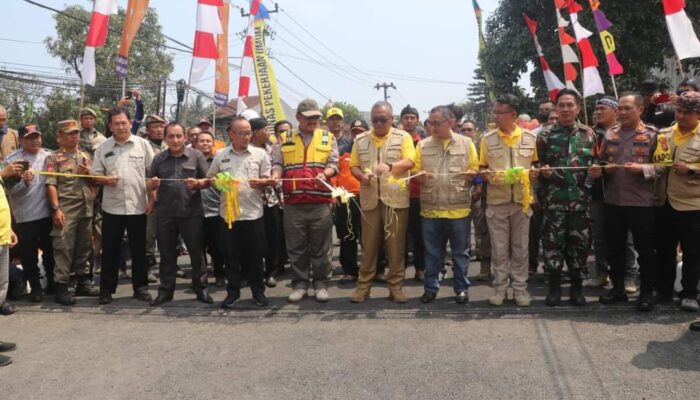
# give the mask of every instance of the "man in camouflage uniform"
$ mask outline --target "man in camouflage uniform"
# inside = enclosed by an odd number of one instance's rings
[[[95,189],[91,179],[47,176],[45,180],[49,202],[52,210],[53,229],[52,233],[55,264],[54,271],[54,279],[56,283],[55,302],[64,305],[75,305],[75,299],[68,289],[71,273],[75,273],[77,281],[76,296],[97,296],[100,292],[91,286],[88,261],[91,252],[92,222]],[[88,153],[78,148],[82,138],[77,120],[66,120],[58,123],[61,148],[46,158],[46,170],[50,172],[85,175],[90,173],[91,159]]]
[[[579,307],[586,303],[582,291],[582,274],[585,270],[588,252],[591,244],[591,229],[590,212],[591,200],[590,189],[586,187],[587,167],[593,165],[595,141],[595,133],[588,127],[577,121],[581,99],[576,91],[565,89],[558,93],[556,105],[559,118],[558,122],[543,129],[538,139],[538,151],[542,168],[542,185],[543,217],[542,244],[544,253],[545,269],[548,274],[549,292],[545,300],[546,305],[555,306],[561,304],[561,274],[565,261],[571,278],[570,303]],[[580,169],[555,169],[560,167],[583,167]]]

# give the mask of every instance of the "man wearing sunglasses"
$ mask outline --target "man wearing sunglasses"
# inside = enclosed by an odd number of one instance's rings
[[[352,302],[359,303],[369,298],[371,285],[376,273],[376,259],[384,238],[388,256],[389,270],[387,277],[391,300],[398,303],[404,303],[408,300],[402,290],[405,268],[405,244],[409,207],[409,192],[406,186],[389,180],[406,178],[410,169],[414,166],[415,151],[411,134],[392,127],[393,117],[393,108],[388,102],[380,101],[373,106],[371,112],[372,129],[357,136],[352,150],[350,164],[353,174],[361,183],[360,191],[361,207],[365,216],[362,220],[362,252],[357,288],[351,297]]]
[[[283,179],[282,185],[285,203],[283,219],[287,252],[292,266],[292,283],[293,291],[288,300],[293,303],[301,301],[306,295],[312,279],[317,302],[325,302],[330,299],[327,290],[331,265],[330,251],[332,244],[332,232],[333,224],[331,191],[327,187],[327,182],[338,173],[338,146],[333,134],[320,128],[321,111],[316,101],[307,98],[298,105],[296,117],[300,128],[285,132],[280,135],[280,143],[274,157],[272,179]]]

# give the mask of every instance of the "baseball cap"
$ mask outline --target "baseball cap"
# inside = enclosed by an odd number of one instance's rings
[[[255,131],[263,128],[267,127],[267,120],[259,117],[260,118],[253,118],[249,120],[249,122],[251,126],[251,130]]]
[[[344,115],[342,110],[341,109],[336,107],[332,107],[327,110],[325,118],[327,120],[331,118],[329,117],[335,116],[339,116],[344,119]]]
[[[241,112],[240,116],[244,117],[245,119],[249,121],[254,118],[259,118],[260,116],[255,110],[251,109],[247,109],[242,112]]]
[[[95,111],[90,108],[86,107],[84,108],[82,108],[79,113],[79,117],[89,115],[95,118],[97,118],[97,115]]]
[[[154,123],[161,123],[165,124],[167,122],[163,118],[157,115],[151,114],[152,115],[148,115],[145,119],[145,125],[147,126]]]
[[[23,126],[18,129],[18,136],[21,138],[34,134],[38,134],[40,136],[44,135],[39,131],[38,127],[35,123],[31,123]]]
[[[58,132],[61,133],[69,133],[79,131],[81,130],[77,121],[72,119],[70,120],[64,120],[59,122],[58,125]]]
[[[211,126],[209,127],[213,126],[211,122],[206,118],[201,118],[198,123],[197,126],[206,125]]]
[[[311,99],[305,99],[300,102],[297,108],[297,112],[305,117],[313,117],[315,116],[322,117],[323,115],[318,104],[315,100]]]

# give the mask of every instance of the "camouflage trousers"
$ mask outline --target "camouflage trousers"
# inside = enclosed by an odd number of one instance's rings
[[[571,275],[581,277],[586,268],[588,253],[592,242],[590,212],[569,212],[549,210],[545,209],[544,212],[541,239],[544,256],[545,272],[550,273],[562,271],[565,263]]]

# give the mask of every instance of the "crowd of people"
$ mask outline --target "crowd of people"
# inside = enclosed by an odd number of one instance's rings
[[[481,135],[475,121],[465,120],[460,106],[436,105],[422,123],[417,109],[407,105],[396,118],[391,104],[381,100],[372,107],[370,121],[345,121],[342,109],[330,108],[324,116],[315,100],[303,100],[296,109],[297,127],[285,120],[268,127],[268,121],[247,111],[227,124],[228,146],[217,139],[208,120],[189,128],[156,115],[144,116],[143,101],[135,94],[136,116],[122,103],[106,115],[107,137],[95,129],[97,114],[90,108],[81,109],[78,120],[59,121],[55,152],[42,147],[43,134],[35,123],[14,130],[7,127],[7,111],[0,106],[0,145],[3,159],[0,201],[0,313],[15,312],[7,297],[10,281],[19,282],[9,294],[18,298],[29,283],[28,301],[41,302],[48,293],[61,305],[72,306],[76,296],[95,296],[101,305],[112,303],[119,279],[130,276],[134,298],[158,306],[172,300],[177,278],[183,276],[177,264],[178,255],[189,254],[193,289],[198,301],[209,304],[208,275],[228,293],[221,307],[232,308],[239,300],[242,287],[249,286],[255,305],[268,306],[265,287],[274,287],[289,261],[292,291],[287,300],[296,304],[312,293],[318,302],[328,302],[334,225],[339,242],[342,283],[357,286],[349,301],[358,304],[368,299],[375,280],[386,281],[391,301],[404,304],[408,299],[403,290],[407,265],[415,267],[414,279],[424,282],[423,304],[435,300],[448,265],[452,266],[454,301],[468,304],[470,282],[467,272],[471,258],[477,254],[482,266],[476,279],[492,282],[489,304],[500,307],[506,300],[509,287],[518,307],[531,306],[528,281],[540,265],[540,248],[549,289],[544,303],[553,307],[562,304],[562,282],[569,280],[568,302],[574,306],[585,306],[584,287],[612,285],[598,300],[605,304],[624,302],[638,290],[637,309],[650,312],[656,304],[677,302],[682,310],[697,311],[700,250],[694,242],[700,235],[700,92],[696,81],[687,78],[674,93],[661,93],[649,82],[642,92],[598,98],[591,127],[580,122],[583,104],[578,92],[566,89],[539,105],[539,124],[523,123],[518,97],[507,94],[497,97],[492,110],[493,125]],[[212,183],[223,172],[237,180],[236,197],[226,196]],[[675,292],[677,259],[682,260],[682,290]],[[159,281],[157,295],[152,299],[148,286]],[[595,253],[595,263],[588,267],[590,249]],[[158,263],[158,278],[150,271]],[[124,270],[130,257],[130,275]],[[228,220],[235,207],[235,221]]]

